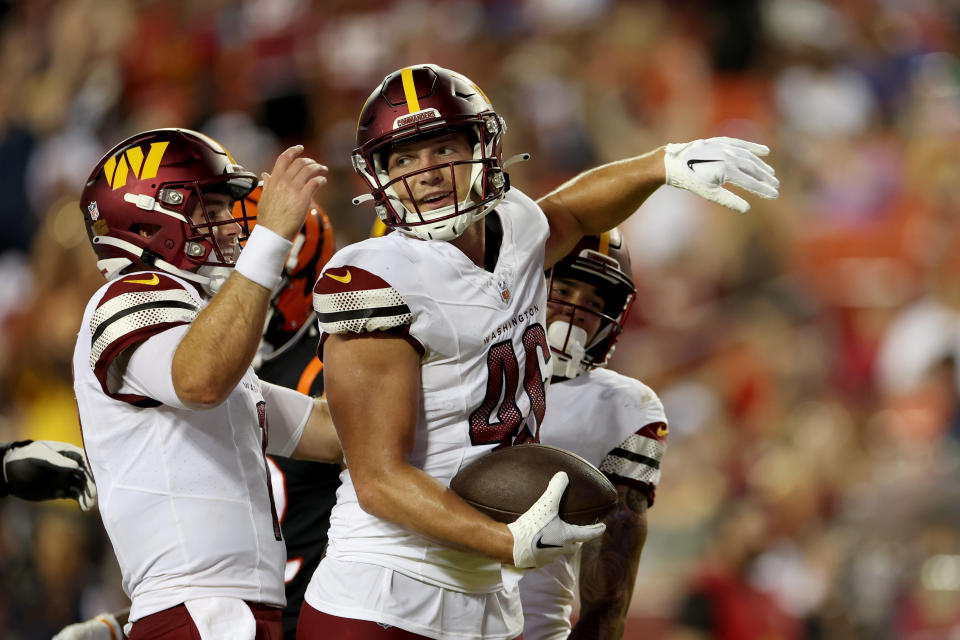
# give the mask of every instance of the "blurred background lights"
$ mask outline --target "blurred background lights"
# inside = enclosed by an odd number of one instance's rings
[[[935,591],[955,591],[960,590],[960,555],[952,555],[938,554],[925,559],[921,569],[921,583],[925,589]]]

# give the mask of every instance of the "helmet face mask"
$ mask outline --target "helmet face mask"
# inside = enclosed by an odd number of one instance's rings
[[[587,370],[606,365],[618,339],[636,295],[636,289],[632,281],[629,256],[618,229],[596,236],[588,236],[582,239],[572,251],[548,271],[548,320],[548,338],[554,361],[554,375],[571,378]],[[571,289],[580,289],[579,301],[601,298],[602,308],[576,303]],[[586,331],[587,326],[595,328],[590,336]]]
[[[226,193],[205,191],[195,188],[194,210],[187,219],[189,227],[184,251],[188,261],[198,266],[228,266],[234,264],[239,254],[240,244],[248,237],[252,227],[251,220],[246,214],[242,198],[235,202],[242,208],[238,213],[230,210],[236,208],[234,199]],[[239,226],[239,234],[229,235],[234,232],[233,226]]]
[[[471,223],[483,217],[499,203],[507,189],[507,179],[502,167],[501,137],[506,130],[505,121],[496,113],[480,89],[464,76],[435,65],[417,65],[390,74],[366,101],[358,123],[357,146],[353,154],[353,166],[370,188],[378,217],[389,227],[400,229],[424,239],[452,240],[461,235]],[[455,131],[466,131],[473,148],[472,158],[422,168],[391,179],[386,164],[391,150],[398,145],[423,141]],[[413,196],[411,182],[417,175],[432,171],[449,171],[455,183],[456,166],[470,165],[469,188],[464,198],[455,197],[452,205],[432,210],[421,210]],[[412,203],[412,210],[403,203],[403,198]]]
[[[233,201],[242,198],[256,186],[256,176],[240,167],[220,144],[198,132],[182,129],[158,129],[134,135],[118,145],[104,156],[91,174],[82,193],[80,203],[90,240],[98,257],[98,267],[108,280],[128,268],[155,268],[196,282],[206,288],[213,281],[204,271],[232,268],[238,255],[234,245],[248,233],[251,220],[242,207],[238,218],[230,214]]]

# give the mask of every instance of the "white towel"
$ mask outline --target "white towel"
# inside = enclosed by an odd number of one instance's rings
[[[218,597],[212,597],[188,601],[184,603],[199,632],[201,640],[254,640],[256,633],[256,623],[253,613],[247,604],[242,600],[234,598]]]

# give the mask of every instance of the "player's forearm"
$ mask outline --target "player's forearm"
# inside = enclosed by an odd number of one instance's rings
[[[626,613],[629,606],[647,530],[646,515],[646,499],[636,495],[628,495],[629,490],[620,487],[621,501],[616,510],[605,520],[608,529],[601,538],[584,545],[581,552],[580,589],[581,609],[579,618],[569,637],[573,640],[590,638],[594,639],[617,640],[623,636]]]
[[[548,245],[551,254],[558,258],[566,254],[576,243],[580,236],[598,234],[611,229],[630,216],[654,191],[665,183],[664,152],[662,147],[643,155],[603,165],[580,174],[537,201],[551,223],[551,237],[554,241],[555,246]]]
[[[422,535],[456,549],[481,554],[505,563],[513,563],[513,537],[506,525],[496,522],[473,508],[440,482],[418,468],[405,464],[390,468],[380,468],[378,475],[353,479],[361,506],[365,511],[385,520],[404,526]]]
[[[178,347],[173,359],[172,370],[174,387],[179,398],[186,404],[217,405],[224,401],[240,380],[250,365],[259,344],[270,294],[268,289],[235,272],[226,281],[221,289],[195,319]]]

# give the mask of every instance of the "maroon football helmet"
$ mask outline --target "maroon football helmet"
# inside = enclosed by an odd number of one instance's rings
[[[376,213],[386,226],[402,228],[424,239],[453,240],[474,221],[483,217],[501,200],[509,184],[502,165],[501,139],[507,124],[494,110],[484,93],[469,79],[453,71],[431,64],[421,64],[396,71],[388,75],[366,101],[358,119],[357,146],[352,155],[354,168],[370,187],[372,195],[355,198],[354,204],[374,199]],[[465,130],[473,147],[473,158],[429,167],[408,173],[393,180],[389,178],[386,167],[387,155],[394,145],[448,132],[452,130]],[[413,193],[406,181],[416,175],[441,168],[453,172],[454,165],[471,164],[469,195],[462,201],[432,211],[421,211],[415,202],[411,211],[401,203],[398,193]]]
[[[224,278],[224,269],[233,267],[236,254],[226,255],[217,241],[221,225],[241,224],[241,239],[249,233],[250,219],[242,209],[239,216],[213,219],[204,204],[212,194],[223,194],[233,201],[240,200],[257,186],[257,177],[236,163],[227,150],[214,140],[196,131],[170,128],[147,131],[130,137],[109,151],[99,162],[91,174],[81,195],[80,204],[89,237],[98,258],[98,267],[108,280],[129,267],[161,270],[201,284],[211,294],[210,287]],[[191,219],[199,203],[203,221]]]
[[[615,228],[603,234],[583,237],[572,251],[547,271],[548,285],[548,305],[555,308],[565,307],[571,310],[571,315],[588,314],[600,318],[599,328],[592,338],[574,324],[563,321],[551,322],[548,328],[548,339],[554,358],[554,375],[571,378],[586,370],[605,365],[622,330],[636,294],[631,274],[630,258],[622,234]],[[602,311],[574,304],[559,294],[560,280],[566,285],[589,284],[596,288],[604,303]]]

